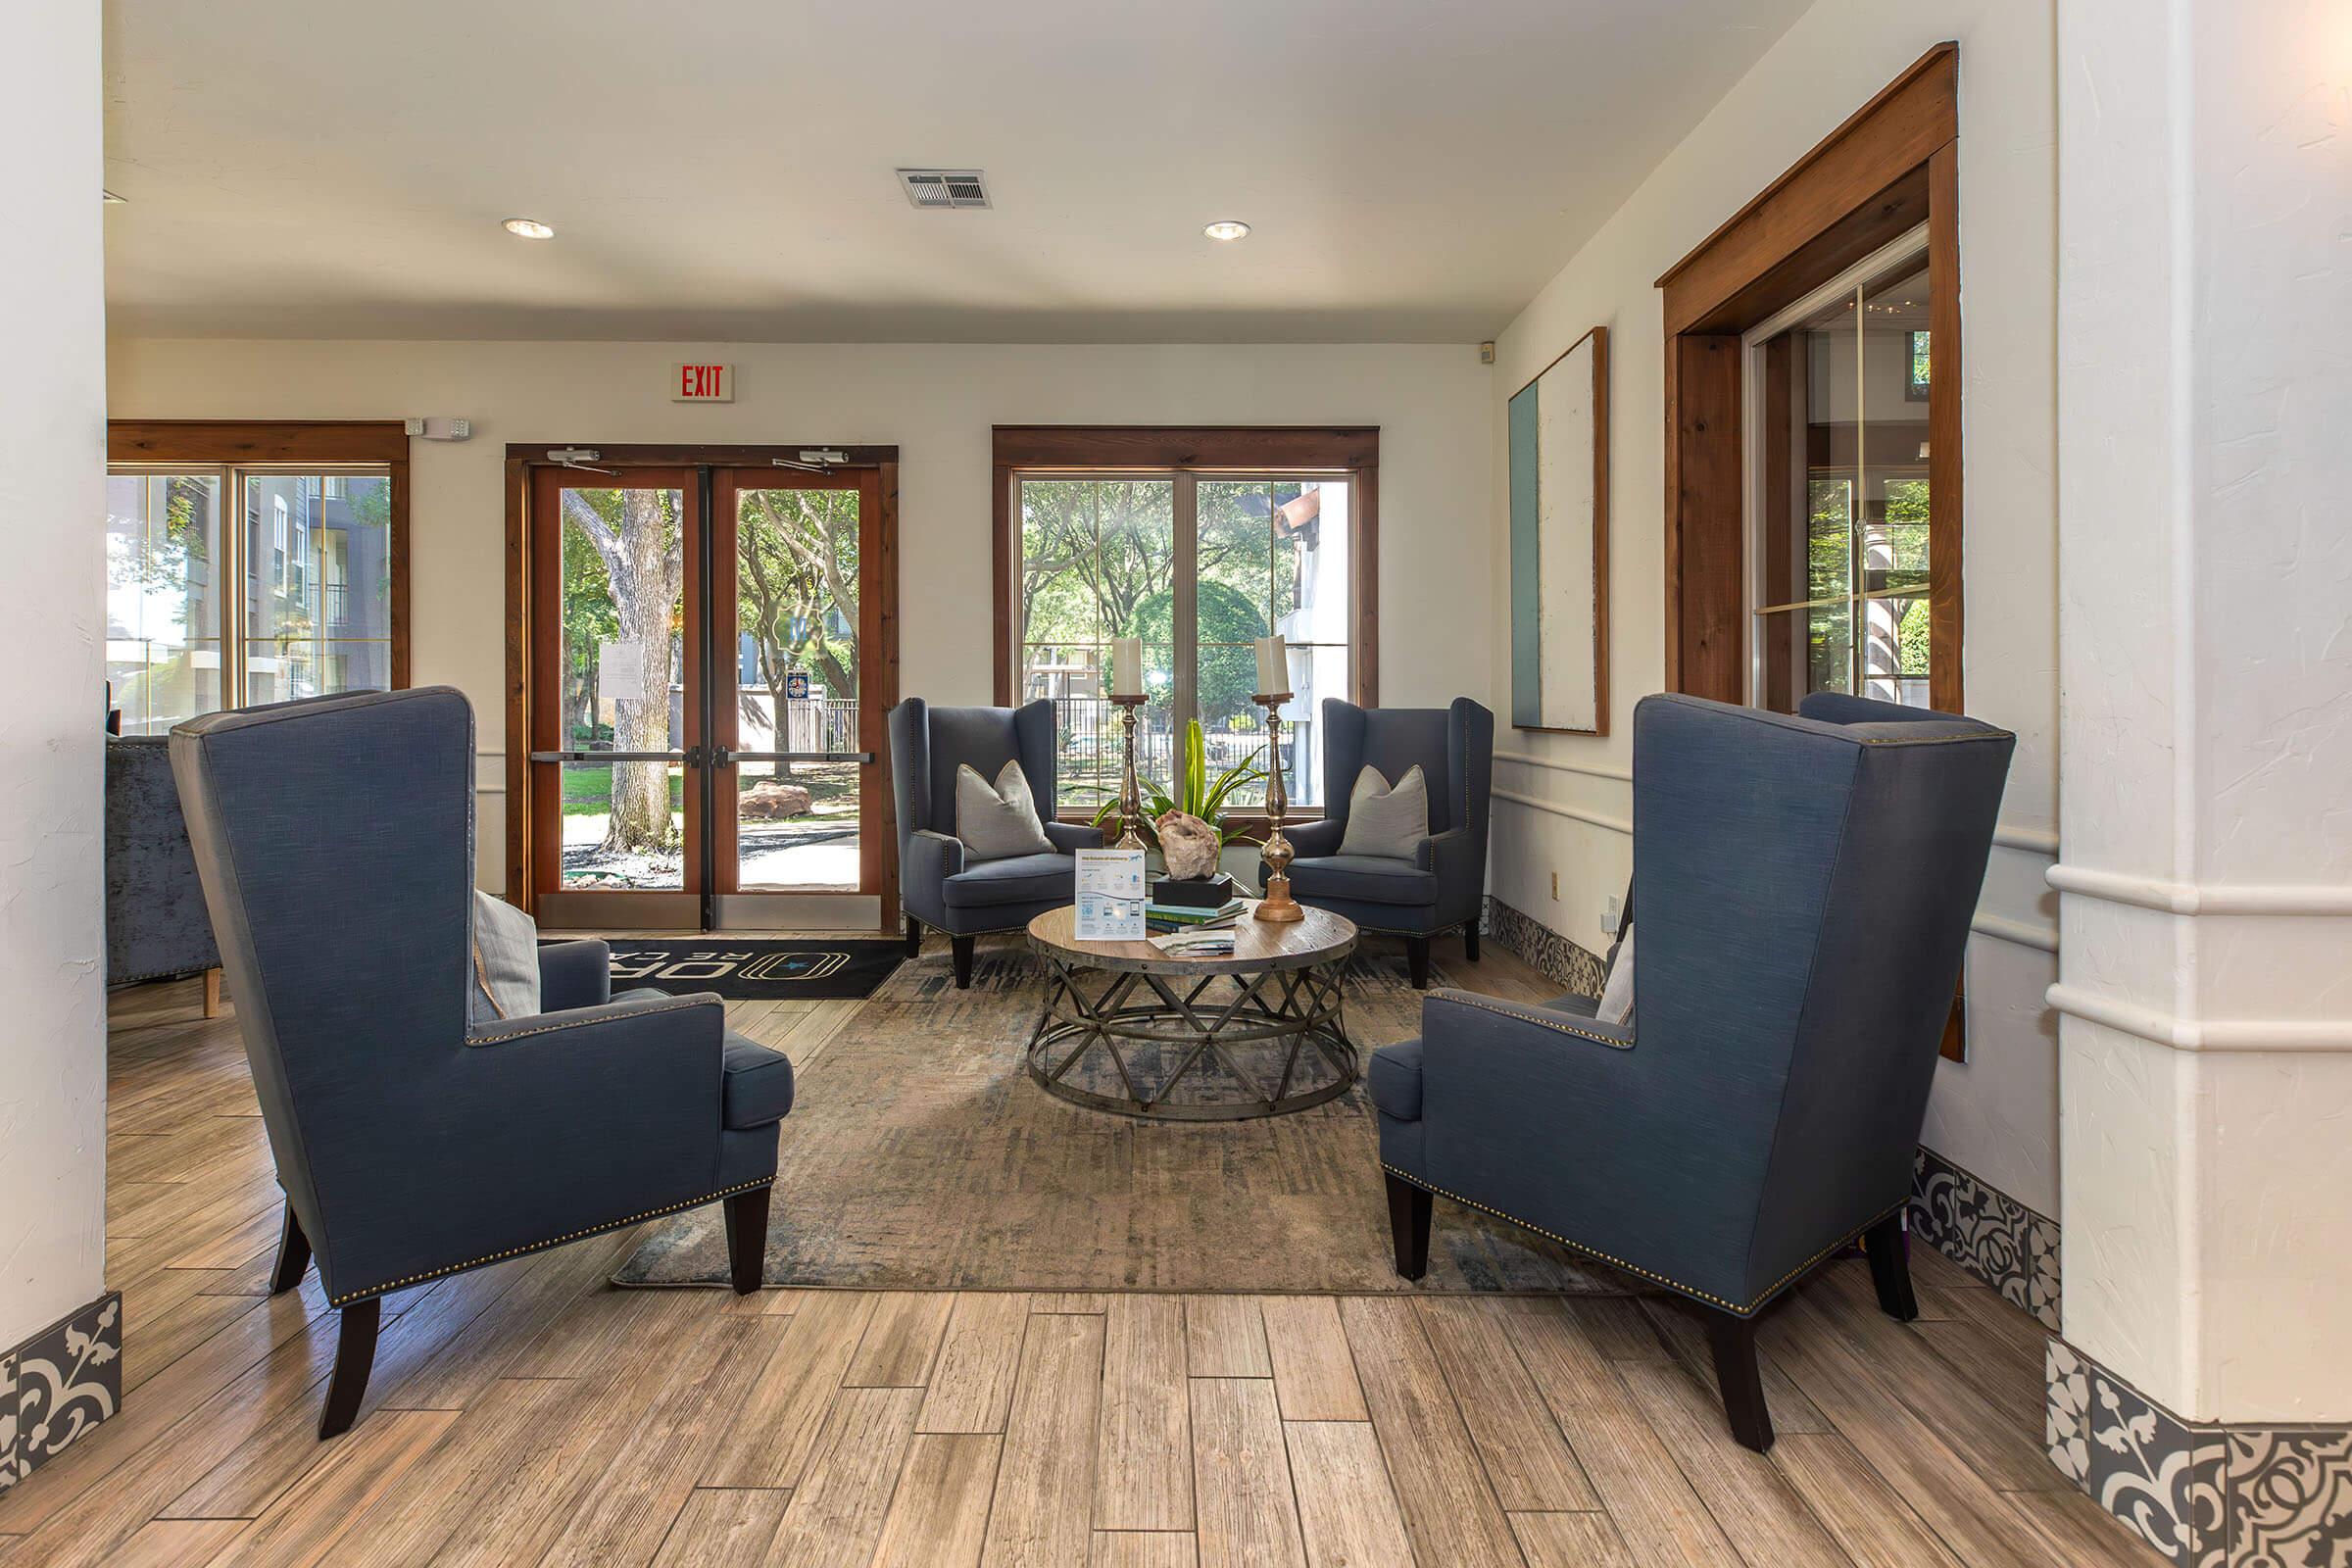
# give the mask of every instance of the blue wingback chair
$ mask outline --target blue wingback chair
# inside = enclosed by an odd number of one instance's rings
[[[429,688],[320,699],[205,715],[172,731],[171,757],[287,1209],[272,1291],[292,1289],[314,1254],[327,1302],[341,1310],[339,1348],[320,1424],[321,1439],[349,1428],[366,1388],[384,1292],[723,1199],[736,1291],[758,1289],[780,1120],[792,1103],[791,1064],[780,1054],[727,1034],[719,998],[643,993],[612,1000],[604,943],[556,944],[540,950],[545,1013],[470,1026],[474,760],[472,712],[454,689]]]
[[[919,953],[923,925],[950,936],[956,987],[970,987],[976,935],[1024,928],[1035,915],[1074,902],[1076,849],[1102,847],[1102,834],[1095,826],[1055,822],[1054,705],[1042,699],[1016,709],[935,707],[911,697],[893,708],[889,719],[906,956]],[[956,833],[956,779],[958,765],[970,765],[992,784],[1006,762],[1017,759],[1054,852],[970,862]]]
[[[1485,887],[1494,718],[1488,708],[1459,697],[1447,709],[1366,709],[1333,698],[1322,702],[1325,816],[1284,831],[1298,856],[1289,870],[1293,895],[1298,902],[1339,912],[1363,929],[1405,935],[1412,985],[1427,989],[1431,936],[1459,927],[1467,958],[1476,961]],[[1341,855],[1351,791],[1364,765],[1374,766],[1393,786],[1415,763],[1422,767],[1430,803],[1429,837],[1421,841],[1415,860]]]
[[[1920,1129],[1990,845],[2014,737],[1964,717],[1838,696],[1811,697],[1794,717],[1676,696],[1643,699],[1634,719],[1634,1015],[1626,1027],[1596,1022],[1590,999],[1528,1006],[1443,989],[1424,1001],[1421,1038],[1378,1051],[1369,1067],[1399,1273],[1417,1279],[1425,1269],[1433,1193],[1481,1208],[1639,1275],[1702,1308],[1734,1434],[1759,1451],[1773,1441],[1754,1359],[1754,1319],[1815,1262],[1861,1236],[1886,1311],[1915,1317],[1900,1233]]]
[[[212,982],[220,960],[208,918],[172,774],[167,736],[110,737],[105,742],[105,846],[107,982],[111,985],[206,972],[206,1016],[217,1012],[217,988]]]

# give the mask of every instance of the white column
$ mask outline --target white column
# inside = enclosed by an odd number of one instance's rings
[[[104,389],[100,7],[97,0],[62,0],[12,10],[0,58],[0,181],[9,220],[0,224],[0,521],[7,559],[0,622],[0,993],[8,1000],[0,1036],[0,1355],[103,1292],[104,1025],[101,873],[104,586]]]
[[[2148,1396],[2194,1422],[2341,1422],[2352,1418],[2352,10],[2333,0],[2062,0],[2059,10],[2061,865],[2061,1117],[2065,1337]]]

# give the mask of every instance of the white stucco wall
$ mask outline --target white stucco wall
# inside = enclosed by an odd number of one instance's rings
[[[105,1058],[101,923],[103,532],[104,419],[100,8],[95,0],[63,0],[13,14],[0,63],[0,146],[6,146],[6,223],[0,225],[0,524],[9,539],[8,612],[0,617],[0,668],[8,671],[8,699],[0,708],[0,993],[10,1000],[0,1033],[0,1351],[100,1295],[103,1269]]]
[[[476,706],[482,751],[478,842],[483,886],[503,883],[504,449],[507,443],[796,442],[897,444],[901,453],[901,691],[942,703],[987,703],[992,697],[990,443],[994,423],[1373,424],[1380,426],[1381,700],[1434,707],[1486,689],[1489,665],[1485,627],[1492,483],[1488,375],[1472,346],[734,345],[130,340],[111,345],[110,413],[117,417],[359,418],[450,414],[474,420],[468,443],[412,442],[414,679],[458,685]],[[734,363],[737,400],[727,405],[675,405],[666,394],[673,361]]]
[[[2059,29],[2062,122],[2060,377],[2065,803],[2063,1032],[2066,1335],[2095,1358],[2181,1415],[2229,1421],[2344,1422],[2352,1412],[2352,12],[2328,0],[2247,6],[2228,0],[2067,0]]]
[[[2054,899],[2040,879],[2055,850],[2056,783],[2054,318],[2056,255],[2052,0],[1929,0],[1894,7],[1866,0],[1821,0],[1739,82],[1501,335],[1491,394],[1496,406],[1490,614],[1508,628],[1507,468],[1500,411],[1510,394],[1593,324],[1611,328],[1613,419],[1610,508],[1611,736],[1595,740],[1501,729],[1497,750],[1548,763],[1498,762],[1496,787],[1548,803],[1555,810],[1507,802],[1495,808],[1493,886],[1496,895],[1596,952],[1605,946],[1603,900],[1622,894],[1630,872],[1630,719],[1636,700],[1664,686],[1662,302],[1653,280],[1935,43],[1959,41],[1965,465],[1965,683],[1970,712],[2017,731],[2019,743],[1968,967],[1970,1061],[1940,1064],[1924,1141],[2034,1208],[2058,1214],[2055,1022],[2039,999],[2054,974]],[[1493,705],[1508,720],[1509,638],[1496,635],[1488,679]]]

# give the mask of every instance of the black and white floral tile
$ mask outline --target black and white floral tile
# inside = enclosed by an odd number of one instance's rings
[[[1512,953],[1569,992],[1597,997],[1605,978],[1605,960],[1495,897],[1488,895],[1484,930],[1494,943]]]
[[[2058,1222],[2039,1214],[1924,1147],[1917,1152],[1909,1229],[2055,1333],[2060,1327],[2061,1287]]]
[[[112,1293],[35,1335],[0,1358],[0,1489],[16,1484],[71,1446],[74,1441],[115,1413],[121,1398],[122,1299],[119,1293]]]
[[[2052,1339],[2046,1352],[2045,1446],[2054,1465],[2103,1508],[2174,1562],[2195,1568],[2348,1568],[2352,1563],[2352,1427],[2246,1427],[2182,1421],[2063,1341]]]

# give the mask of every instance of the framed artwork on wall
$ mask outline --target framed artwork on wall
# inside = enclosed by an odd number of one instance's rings
[[[1608,365],[1606,327],[1595,326],[1511,397],[1507,414],[1512,606],[1512,722],[1516,728],[1598,735],[1607,734]]]

